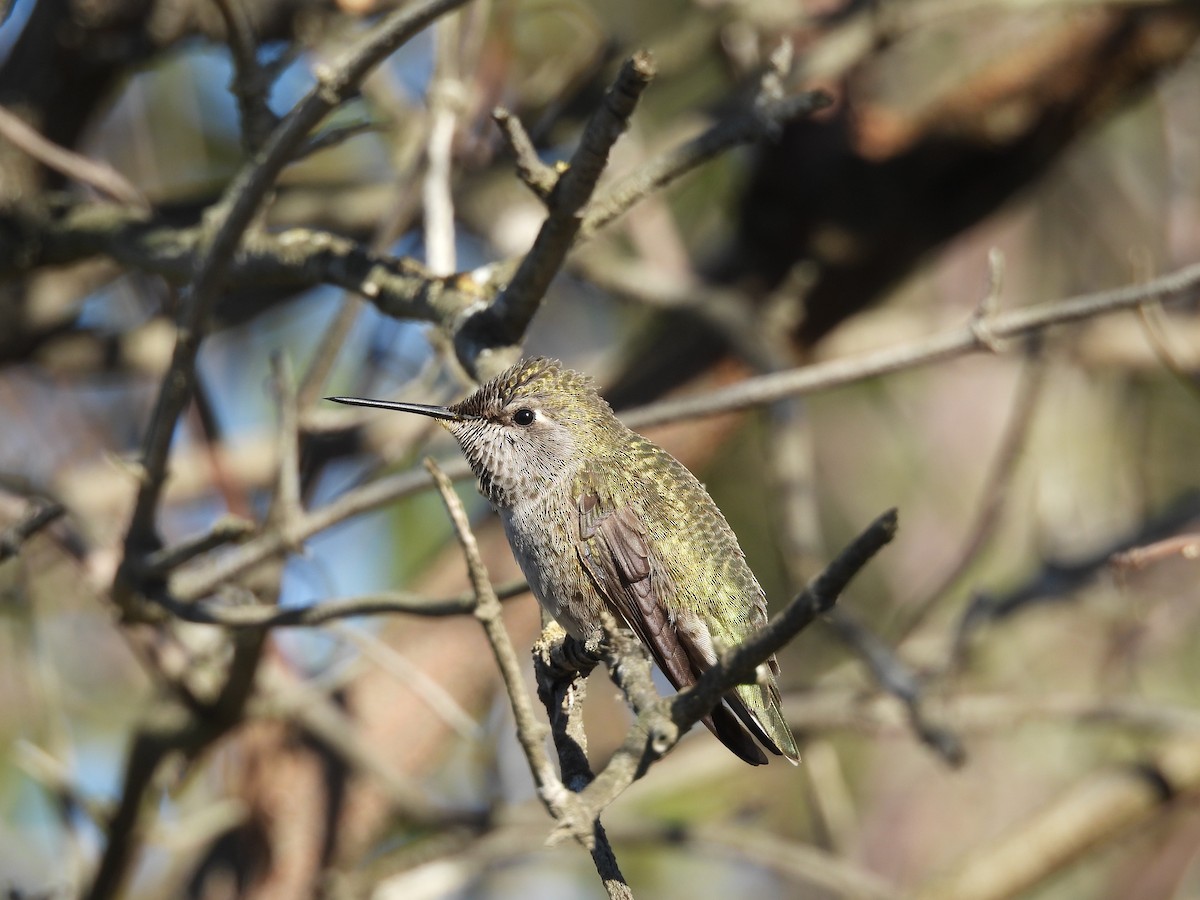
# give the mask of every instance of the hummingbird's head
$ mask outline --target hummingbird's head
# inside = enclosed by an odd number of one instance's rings
[[[541,495],[562,478],[572,478],[583,460],[596,453],[596,444],[615,420],[608,404],[600,397],[590,377],[563,367],[558,361],[539,357],[521,362],[480,386],[473,394],[449,408],[456,417],[442,421],[455,437],[479,480],[481,492],[497,506],[509,506]]]
[[[339,397],[330,399],[344,403],[405,411],[434,417],[454,435],[479,481],[480,490],[496,507],[508,507],[541,496],[562,478],[572,478],[583,461],[601,452],[606,440],[610,442],[618,423],[606,401],[600,397],[590,377],[563,367],[559,361],[538,357],[521,362],[480,386],[475,392],[457,404],[445,407]]]

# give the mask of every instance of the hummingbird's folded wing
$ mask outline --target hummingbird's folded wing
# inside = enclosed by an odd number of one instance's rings
[[[633,507],[606,500],[596,492],[585,492],[578,499],[580,526],[577,547],[579,558],[592,583],[614,614],[627,624],[650,650],[656,662],[673,685],[679,690],[695,683],[698,673],[696,664],[712,651],[689,645],[691,637],[687,629],[678,629],[671,618],[665,598],[673,589],[664,567],[655,560],[643,523]],[[766,764],[766,757],[728,707],[721,703],[702,721],[730,750],[747,762],[754,765]]]

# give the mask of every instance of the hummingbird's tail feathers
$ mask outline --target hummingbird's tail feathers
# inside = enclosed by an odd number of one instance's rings
[[[742,722],[761,743],[775,754],[783,756],[794,765],[799,763],[799,752],[794,738],[781,711],[779,694],[773,685],[769,688],[756,684],[740,685],[726,697],[726,701]]]
[[[725,746],[742,760],[751,765],[765,765],[769,760],[727,705],[721,704],[714,708],[710,716],[704,718],[704,723]],[[764,745],[774,750],[769,742],[764,741]]]

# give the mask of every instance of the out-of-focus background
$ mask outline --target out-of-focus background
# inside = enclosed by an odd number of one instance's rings
[[[604,814],[623,872],[638,896],[889,896],[1182,897],[1200,894],[1200,564],[1191,535],[1200,531],[1200,328],[1194,292],[1165,303],[1074,321],[976,353],[847,383],[754,410],[646,429],[707,482],[776,608],[879,511],[899,507],[901,533],[842,599],[843,618],[814,626],[780,654],[786,709],[802,745],[802,766],[746,767],[699,729]],[[520,180],[490,113],[499,104],[521,118],[544,162],[566,160],[623,58],[649,47],[659,65],[602,186],[744,110],[780,42],[795,46],[789,88],[829,90],[832,108],[784,127],[774,140],[726,152],[637,206],[574,253],[535,318],[523,347],[593,373],[619,411],[778,370],[908,345],[971,321],[987,297],[1000,312],[1149,280],[1200,261],[1200,14],[1194,4],[981,0],[602,3],[516,0],[472,3],[389,58],[322,130],[362,124],[363,131],[286,168],[258,228],[326,231],[442,273],[466,272],[525,253],[545,212]],[[111,593],[139,479],[134,465],[171,350],[199,226],[261,136],[245,138],[226,26],[232,15],[253,38],[271,110],[281,117],[392,3],[272,0],[14,0],[0,30],[0,583],[0,885],[22,897],[73,896],[89,886],[148,733],[172,678],[220,685],[246,635],[172,618],[124,622]],[[123,897],[603,897],[604,889],[580,847],[544,844],[551,823],[537,802],[493,662],[474,619],[382,615],[272,631],[257,651],[251,700],[193,753],[167,753],[138,791]],[[311,514],[367,483],[457,455],[449,438],[425,421],[324,408],[327,393],[448,402],[470,389],[440,329],[385,315],[366,299],[296,273],[240,265],[217,303],[199,354],[197,391],[176,429],[158,524],[168,547],[211,530],[228,515],[249,523],[248,544],[213,547],[171,572],[170,590],[206,585],[190,602],[295,606],[398,589],[447,598],[469,587],[442,503],[428,489],[305,533],[245,572],[220,569],[280,522],[281,392],[300,386],[299,503]],[[599,765],[622,739],[630,718],[600,671],[587,698],[590,751]],[[24,147],[9,117],[115,173],[134,193],[114,193]],[[460,484],[494,580],[518,575],[494,518],[465,481]],[[521,659],[541,627],[532,598],[505,601]],[[430,824],[411,814],[409,789],[446,808],[489,815],[466,824]],[[181,243],[178,264],[138,242],[140,222]],[[63,513],[26,536],[31,515]]]

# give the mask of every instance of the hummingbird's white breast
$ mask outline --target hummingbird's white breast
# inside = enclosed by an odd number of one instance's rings
[[[593,608],[598,600],[593,589],[591,598],[583,596],[583,574],[576,552],[577,522],[563,520],[562,511],[575,509],[574,499],[566,496],[569,485],[569,481],[550,489],[542,496],[497,509],[512,551],[538,602],[565,630],[578,639],[587,640],[598,626],[597,611]]]

